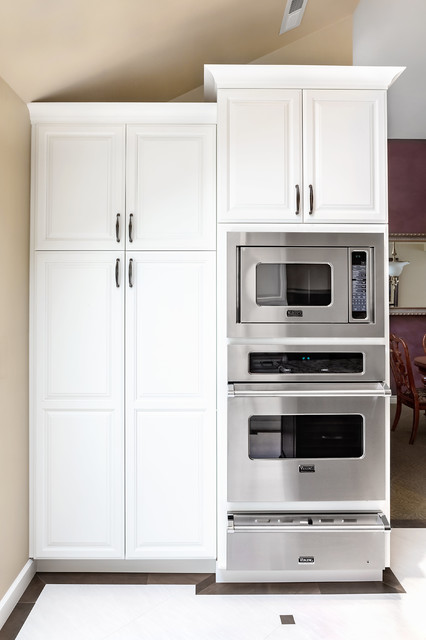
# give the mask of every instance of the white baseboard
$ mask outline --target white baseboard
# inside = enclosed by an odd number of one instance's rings
[[[7,620],[34,576],[36,572],[36,567],[35,562],[31,559],[29,559],[6,593],[0,601],[0,630]]]
[[[154,573],[158,572],[173,573],[215,573],[216,567],[216,559],[156,559],[134,560],[126,559],[88,560],[64,559],[60,560],[56,559],[38,559],[36,566],[38,572],[122,572],[126,573],[137,572],[145,572]]]

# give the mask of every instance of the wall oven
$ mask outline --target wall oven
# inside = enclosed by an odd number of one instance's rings
[[[386,501],[386,418],[389,390],[384,383],[386,365],[384,345],[294,344],[258,342],[249,344],[228,344],[227,480],[228,526],[226,538],[226,580],[247,581],[302,580],[380,580],[386,561],[386,538],[390,528],[385,515],[373,507]],[[349,505],[357,505],[358,511],[351,510]]]
[[[322,233],[285,233],[229,232],[228,237],[228,337],[381,337],[384,331],[384,290],[374,283],[384,281],[384,234]]]
[[[229,385],[228,414],[228,502],[275,502],[280,503],[291,502],[385,500],[385,398],[388,390],[380,383],[366,383],[359,385],[348,383],[312,383],[308,385],[294,383],[237,383]]]

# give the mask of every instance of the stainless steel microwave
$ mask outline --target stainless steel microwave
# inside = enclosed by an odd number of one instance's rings
[[[384,234],[319,233],[284,233],[252,232],[238,233],[230,232],[228,236],[228,337],[235,337],[358,337],[384,337]]]

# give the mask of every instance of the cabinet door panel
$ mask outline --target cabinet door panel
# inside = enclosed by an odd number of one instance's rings
[[[215,276],[214,272],[215,254],[208,252],[145,252],[127,254],[133,262],[133,287],[127,290],[126,317],[126,334],[127,348],[126,357],[128,402],[145,408],[162,406],[203,407],[211,401],[211,390],[215,385]]]
[[[121,214],[119,236],[124,246],[124,199],[125,125],[70,125],[37,125],[34,130],[35,163],[34,161],[33,189],[35,230],[35,249],[113,249],[117,248],[116,231],[117,214]]]
[[[116,287],[115,276],[116,260],[120,259],[120,265],[124,267],[124,253],[65,252],[37,253],[36,259],[37,305],[36,325],[37,331],[37,382],[42,393],[40,400],[95,399],[102,401],[113,401],[122,391],[116,383],[122,367],[123,346],[118,343],[123,340],[123,323],[124,287]]]
[[[37,557],[121,557],[123,550],[123,484],[122,459],[118,452],[122,451],[122,437],[116,425],[113,411],[50,411],[44,412],[44,424],[39,426],[37,460],[38,480],[37,484],[36,519]]]
[[[146,252],[142,254],[130,253],[133,264],[133,287],[127,290],[126,317],[126,381],[127,517],[127,557],[214,557],[215,521],[215,254],[210,252]]]
[[[128,125],[127,177],[127,215],[133,214],[132,225],[132,242],[128,244],[128,249],[215,249],[216,147],[215,141],[216,129],[215,125]]]
[[[381,91],[304,91],[304,114],[305,222],[386,222],[386,177],[385,94]],[[313,184],[314,204],[312,216],[308,214],[309,200],[308,188]]]
[[[215,557],[215,464],[212,452],[215,448],[215,434],[214,416],[204,412],[150,412],[138,411],[135,417],[135,428],[131,438],[128,457],[129,473],[135,475],[128,489],[128,557]]]
[[[34,311],[35,322],[34,345],[32,350],[34,417],[32,428],[34,436],[35,557],[122,557],[124,545],[124,467],[124,436],[123,431],[124,409],[124,304],[123,269],[117,271],[119,288],[116,282],[117,258],[123,263],[123,254],[111,252],[40,252],[36,255]]]
[[[219,92],[218,109],[218,215],[220,222],[248,220],[261,222],[276,221],[301,222],[302,215],[297,213],[297,185],[301,190],[301,146],[302,142],[301,119],[301,92],[297,90],[230,90]]]

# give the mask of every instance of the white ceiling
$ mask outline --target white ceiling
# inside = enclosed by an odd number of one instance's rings
[[[359,0],[309,0],[301,26],[283,35],[278,36],[286,0],[19,0],[4,0],[0,5],[0,75],[25,102],[38,100],[125,101],[168,101],[201,85],[203,81],[203,64],[208,63],[244,64],[252,61],[353,14]]]

